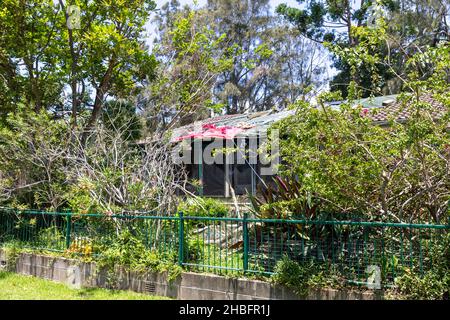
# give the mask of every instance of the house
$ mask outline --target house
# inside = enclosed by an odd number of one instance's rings
[[[215,197],[231,197],[233,194],[237,196],[249,193],[255,194],[258,184],[265,183],[271,180],[271,174],[275,169],[275,163],[257,151],[267,140],[267,129],[274,123],[294,114],[293,109],[280,112],[267,111],[248,114],[225,115],[208,119],[175,129],[172,135],[172,142],[184,145],[183,150],[185,156],[182,161],[186,165],[190,180],[198,180],[200,185],[197,191],[200,195]]]
[[[191,190],[197,194],[212,197],[230,197],[256,193],[258,185],[270,183],[278,162],[268,161],[256,150],[267,141],[267,129],[273,124],[294,114],[296,110],[286,110],[279,112],[267,111],[249,114],[224,115],[200,121],[175,129],[172,134],[171,142],[183,149],[184,155],[182,163],[186,166],[190,180],[197,180],[200,184]],[[402,123],[410,117],[410,108],[399,100],[397,94],[358,100],[353,103],[363,107],[364,114],[369,117],[375,125],[387,126],[391,120]],[[435,119],[441,118],[448,111],[446,107],[427,94],[422,97],[421,101],[429,103],[431,107],[431,116]],[[338,108],[344,102],[337,101],[327,104],[331,108]],[[205,160],[210,155],[210,161]]]
[[[367,98],[354,101],[355,106],[357,105],[361,106],[368,116],[373,122],[374,125],[387,126],[391,120],[401,123],[405,122],[410,118],[411,108],[400,100],[398,95],[386,95],[388,96],[383,96]],[[432,94],[428,93],[420,96],[420,101],[426,103],[430,106],[430,114],[433,119],[440,119],[448,112],[447,108],[440,102],[433,98]],[[335,101],[328,104],[332,108],[338,108],[345,101]]]

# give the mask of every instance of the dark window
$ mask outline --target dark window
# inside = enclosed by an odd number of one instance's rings
[[[203,163],[203,194],[207,196],[225,196],[225,170],[224,159],[223,157],[219,160],[214,162],[220,162],[223,164],[217,163],[209,164]],[[203,152],[207,146],[215,141],[204,141],[202,147]],[[216,146],[219,148],[223,148],[223,144],[220,146]],[[221,140],[215,140],[216,144]]]

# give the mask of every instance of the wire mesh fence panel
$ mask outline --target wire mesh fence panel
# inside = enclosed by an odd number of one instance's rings
[[[237,274],[243,272],[243,228],[242,221],[237,218],[216,218],[194,217],[185,217],[183,220],[185,233],[183,259],[182,265],[186,267],[188,270],[206,272],[214,272],[220,274]]]
[[[342,220],[301,219],[295,220],[263,219],[233,218],[169,216],[146,216],[116,215],[57,213],[34,211],[22,211],[4,208],[0,210],[0,247],[14,242],[25,248],[65,252],[84,255],[99,255],[115,244],[127,244],[126,235],[131,237],[147,250],[158,253],[161,258],[176,261],[187,270],[232,275],[250,274],[271,275],[275,270],[278,262],[285,257],[302,265],[308,264],[324,270],[337,270],[347,281],[357,284],[365,284],[374,271],[378,271],[382,285],[392,285],[397,275],[408,270],[422,275],[432,269],[437,250],[442,250],[443,237],[448,237],[449,225],[427,224],[412,224]]]
[[[379,223],[311,220],[305,221],[251,220],[249,230],[249,250],[250,272],[273,274],[277,262],[284,256],[301,264],[308,263],[314,263],[318,266],[336,269],[350,282],[365,284],[372,270],[379,270],[382,283],[392,284],[396,276],[401,272],[407,269],[422,274],[431,268],[432,249],[449,230],[449,225],[421,225],[389,224]]]
[[[61,251],[65,249],[65,238],[66,222],[63,216],[59,215],[50,215],[40,212],[34,211],[30,211],[26,213],[19,213],[12,210],[4,210],[0,215],[0,243],[18,242],[23,247],[28,248],[43,249],[51,251]]]
[[[1,209],[0,214],[0,244],[17,243],[22,247],[41,250],[65,252],[74,254],[93,255],[99,255],[112,244],[119,241],[124,232],[128,232],[148,249],[158,251],[162,256],[176,253],[178,249],[178,227],[179,223],[177,218],[152,217],[144,216],[112,216],[96,214],[88,214],[80,215],[69,213],[55,213],[32,211],[20,211]]]
[[[136,216],[96,216],[72,216],[72,230],[69,250],[76,251],[74,252],[101,254],[102,248],[107,248],[114,243],[127,241],[124,237],[125,233],[130,236],[144,246],[147,250],[157,252],[162,256],[172,256],[176,255],[178,248],[178,222],[177,218],[172,219],[160,217]]]

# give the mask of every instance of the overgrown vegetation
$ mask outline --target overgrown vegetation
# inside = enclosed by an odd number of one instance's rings
[[[407,268],[403,268],[403,273],[395,279],[395,285],[393,289],[388,292],[387,297],[392,299],[423,300],[449,299],[450,291],[450,233],[448,233],[433,247],[433,251],[430,260],[432,267],[429,271],[424,274],[420,274],[420,270]]]
[[[299,181],[296,179],[288,179],[278,176],[277,176],[272,179],[275,183],[270,184],[266,187],[259,185],[258,192],[258,196],[248,195],[253,207],[253,209],[257,217],[263,219],[267,218],[288,219],[297,217],[316,218],[319,213],[317,204],[312,203],[312,197],[306,193],[301,195],[303,191]]]
[[[317,107],[302,100],[294,105],[295,115],[274,125],[281,133],[280,152],[283,162],[280,168],[281,176],[274,185],[262,190],[262,197],[253,201],[257,214],[267,217],[295,218],[300,211],[307,218],[311,216],[310,208],[317,212],[328,212],[328,220],[361,220],[378,222],[448,224],[450,211],[448,205],[450,194],[450,162],[448,125],[450,112],[449,80],[450,64],[450,46],[446,43],[429,48],[412,56],[405,65],[404,92],[397,97],[398,111],[392,113],[385,123],[375,123],[377,110],[364,109],[357,100],[361,95],[356,79],[362,64],[371,66],[373,81],[379,81],[377,66],[390,63],[379,56],[373,54],[372,50],[390,40],[384,20],[380,19],[371,28],[355,27],[351,34],[359,41],[346,50],[339,50],[340,46],[329,45],[350,68],[350,72],[354,79],[348,87],[348,100],[337,109],[330,108],[328,102],[338,98],[334,93],[319,95]],[[392,268],[395,279],[391,297],[411,299],[442,299],[448,296],[449,287],[448,250],[448,229],[443,229],[438,240],[430,233],[413,230],[396,232],[380,231],[383,242],[403,246],[404,237],[407,233],[412,247],[421,247],[424,251],[424,261],[413,259],[411,250],[410,264],[399,261],[404,259],[403,253],[391,252],[380,265],[382,281],[386,281]],[[285,258],[277,267],[278,273],[275,277],[277,281],[302,291],[308,286],[308,266]],[[360,233],[356,230],[339,230],[331,225],[319,238],[321,242],[333,246],[333,238],[349,237],[363,241],[380,236],[376,229],[371,229],[374,233]],[[292,230],[289,234],[297,239],[305,231]],[[398,113],[403,111],[408,113],[407,119],[399,120]],[[433,70],[425,76],[422,72],[425,65]],[[427,271],[421,270],[425,263]]]
[[[152,250],[144,246],[141,239],[133,235],[130,230],[126,230],[119,235],[116,241],[109,245],[101,248],[101,253],[96,260],[98,264],[99,268],[106,270],[111,279],[118,272],[118,268],[125,268],[129,270],[140,272],[166,272],[168,275],[168,280],[173,282],[181,273],[181,269],[176,263],[177,255],[175,251],[161,252],[157,250]]]
[[[182,212],[185,216],[200,217],[224,217],[228,215],[229,209],[227,206],[218,200],[211,198],[193,198],[191,197],[180,203],[177,211]]]
[[[284,258],[277,264],[275,280],[304,294],[310,286],[339,284],[341,279],[335,261],[354,261],[366,266],[369,254],[379,266],[384,280],[396,283],[392,294],[407,298],[438,298],[448,294],[448,246],[437,242],[448,235],[448,230],[401,229],[334,223],[347,220],[383,223],[448,224],[450,189],[450,53],[447,3],[419,0],[395,1],[364,1],[360,8],[353,8],[350,1],[311,1],[300,11],[282,4],[277,10],[294,28],[270,12],[269,1],[212,0],[200,9],[182,8],[176,0],[164,5],[157,16],[158,35],[151,53],[145,44],[144,27],[156,5],[152,0],[77,2],[82,15],[79,27],[70,27],[78,18],[68,14],[65,2],[7,0],[0,11],[0,204],[17,209],[37,209],[77,213],[73,218],[55,215],[51,218],[15,215],[13,224],[0,224],[0,243],[8,243],[8,261],[13,261],[20,247],[56,250],[70,256],[96,261],[113,275],[117,266],[131,270],[167,272],[172,280],[180,273],[176,248],[179,234],[176,220],[127,221],[140,214],[169,217],[178,212],[207,219],[186,221],[184,244],[186,261],[201,265],[229,263],[244,264],[242,253],[247,239],[242,239],[243,226],[236,226],[233,235],[223,232],[220,239],[209,239],[223,224],[208,218],[225,217],[229,208],[214,199],[193,197],[189,191],[186,170],[173,159],[172,129],[206,118],[212,113],[230,115],[238,113],[291,108],[296,113],[271,127],[281,133],[280,152],[282,160],[278,177],[251,200],[258,218],[322,220],[328,223],[283,224],[255,223],[250,226],[256,260],[252,268],[271,268],[281,256],[271,255],[272,249],[290,253],[297,261]],[[360,98],[397,93],[396,110],[382,122],[373,120],[386,109],[367,109],[360,106]],[[320,92],[327,80],[329,53],[340,72],[330,84],[332,92]],[[328,24],[344,27],[343,31],[329,30]],[[329,102],[338,100],[343,102],[335,109]],[[312,266],[299,260],[316,260]],[[388,16],[373,14],[383,9]],[[101,214],[97,220],[87,214]],[[73,239],[67,229],[73,226]]]
[[[274,283],[282,285],[292,289],[298,295],[306,298],[311,288],[317,288],[321,289],[328,288],[340,288],[348,286],[344,277],[334,270],[322,265],[314,263],[311,261],[301,264],[295,261],[293,261],[286,256],[279,260],[275,268],[275,272],[271,279]]]

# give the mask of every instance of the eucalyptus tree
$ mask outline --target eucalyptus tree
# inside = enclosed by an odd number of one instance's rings
[[[366,212],[369,218],[390,219],[397,221],[433,221],[439,223],[448,217],[450,155],[448,122],[450,106],[450,46],[444,42],[416,54],[406,62],[405,77],[401,79],[405,89],[398,97],[392,109],[387,108],[384,124],[376,116],[378,111],[356,107],[352,100],[358,97],[352,81],[349,86],[349,101],[342,104],[338,110],[329,108],[325,101],[335,98],[335,94],[325,94],[318,97],[319,108],[306,102],[298,103],[296,115],[275,124],[284,137],[280,143],[281,154],[285,162],[281,167],[281,173],[298,179],[304,191],[315,197],[325,208],[342,212]],[[372,54],[373,48],[390,41],[387,23],[381,17],[375,27],[360,27],[354,31],[359,44],[339,53],[340,48],[337,44],[334,49],[341,59],[349,64],[352,73],[360,72],[358,68],[363,61],[371,68],[371,78],[376,79],[377,65],[385,61],[385,57]],[[432,71],[426,78],[419,70],[425,65]]]
[[[231,60],[231,67],[219,72],[209,88],[204,88],[204,92],[214,92],[210,98],[216,112],[229,114],[273,109],[281,109],[308,93],[308,86],[322,87],[325,79],[321,59],[327,57],[322,48],[304,37],[300,33],[272,13],[269,0],[247,1],[228,0],[224,1],[210,0],[202,7],[194,9],[196,16],[194,22],[196,28],[206,27],[218,37],[225,35],[220,43],[212,49],[211,54],[215,59],[225,58]],[[164,41],[168,31],[172,27],[177,13],[185,15],[188,9],[182,7],[178,1],[172,0],[162,6],[160,12],[155,20],[158,32],[156,39],[156,48],[169,48]],[[161,60],[170,59],[169,51],[160,52]],[[208,114],[203,112],[202,116]]]
[[[268,31],[270,38],[269,44],[272,51],[269,73],[267,80],[269,87],[273,92],[272,104],[278,109],[283,109],[299,100],[303,100],[307,99],[321,91],[325,88],[329,80],[328,73],[327,62],[330,56],[328,52],[320,45],[301,35],[299,31],[292,27],[281,21],[277,21],[275,25]]]
[[[263,110],[271,107],[271,91],[264,88],[267,83],[269,68],[268,64],[272,56],[272,52],[266,42],[268,36],[267,31],[272,23],[272,19],[268,0],[246,1],[228,0],[224,1],[214,0],[209,0],[205,7],[203,16],[205,23],[210,25],[219,33],[224,33],[228,36],[223,44],[232,49],[234,55],[233,68],[221,74],[214,89],[216,97],[225,107],[226,113],[239,113],[250,110]]]
[[[212,99],[213,95],[212,89],[217,79],[218,75],[233,66],[229,51],[220,46],[225,38],[225,34],[216,34],[209,26],[198,23],[199,13],[186,8],[175,13],[168,23],[169,17],[160,17],[165,24],[161,28],[153,50],[159,63],[156,69],[156,76],[140,97],[140,103],[143,107],[145,117],[147,121],[148,134],[156,134],[161,135],[179,125],[183,125],[209,116],[209,110],[217,108]]]
[[[387,23],[391,41],[374,49],[372,54],[389,58],[389,65],[381,64],[377,66],[381,80],[378,87],[374,87],[370,74],[370,67],[363,62],[359,67],[360,72],[356,75],[351,75],[350,66],[337,56],[334,56],[334,66],[340,71],[331,82],[331,88],[342,92],[345,97],[348,93],[348,85],[351,80],[355,81],[360,89],[362,96],[397,93],[403,88],[398,76],[404,76],[405,63],[412,55],[423,50],[428,46],[436,45],[437,37],[440,27],[448,30],[449,0],[363,0],[359,1],[341,0],[323,0],[313,1],[297,0],[302,8],[293,8],[283,4],[277,7],[277,12],[296,27],[303,35],[319,43],[324,44],[338,45],[343,50],[356,47],[359,43],[356,29],[373,24],[376,19],[382,16]]]

